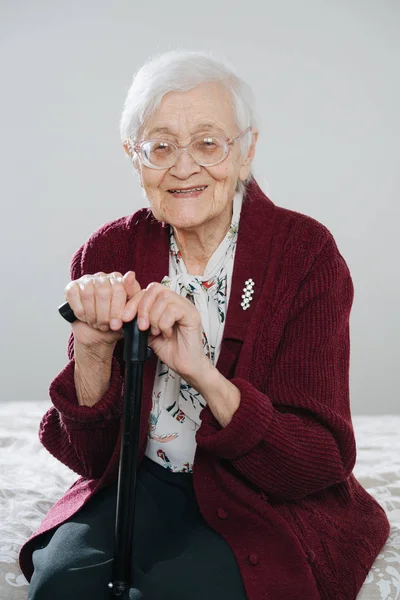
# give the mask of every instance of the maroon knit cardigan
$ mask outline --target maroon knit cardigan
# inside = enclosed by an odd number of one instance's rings
[[[242,400],[230,423],[223,429],[207,406],[202,410],[193,469],[194,486],[199,508],[206,522],[228,542],[236,557],[249,600],[354,600],[374,561],[389,536],[390,528],[383,508],[363,489],[352,473],[357,454],[349,402],[349,318],[354,295],[350,271],[329,230],[311,217],[274,205],[253,181],[248,187],[241,215],[230,299],[217,368],[239,388]],[[74,515],[94,494],[118,477],[123,384],[122,339],[115,348],[110,388],[93,408],[78,406],[74,382],[73,334],[68,343],[69,362],[50,384],[51,407],[41,420],[39,437],[48,452],[81,476],[49,511],[37,532],[25,543],[20,552],[20,567],[29,581],[32,574],[32,543],[40,533],[50,530]],[[148,208],[101,226],[74,255],[71,264],[71,280],[91,273],[134,270],[142,288],[168,274],[169,226],[155,220]],[[140,461],[145,451],[156,356],[145,365],[140,440]],[[248,277],[254,279],[254,296],[248,311],[241,308],[243,288]]]

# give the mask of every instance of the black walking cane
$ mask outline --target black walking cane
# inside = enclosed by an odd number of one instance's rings
[[[119,598],[123,600],[140,600],[143,596],[140,591],[132,587],[131,574],[132,554],[133,550],[132,546],[136,495],[136,479],[138,466],[139,450],[141,404],[143,371],[143,364],[150,356],[150,350],[147,346],[148,330],[144,331],[139,330],[136,317],[131,322],[123,324],[124,342],[125,378],[124,397],[123,423],[118,481],[115,532],[115,553],[113,567],[113,581],[107,584],[111,591],[111,598]],[[72,323],[77,319],[67,301],[58,308],[60,313],[68,322]]]

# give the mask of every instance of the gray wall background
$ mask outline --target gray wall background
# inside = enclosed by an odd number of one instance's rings
[[[211,50],[231,61],[254,89],[259,117],[260,135],[254,171],[261,186],[276,204],[310,215],[328,226],[351,270],[356,289],[351,319],[351,407],[354,414],[399,413],[399,254],[400,114],[400,4],[395,0],[311,0],[185,1],[69,0],[0,0],[0,134],[2,232],[1,323],[1,401],[47,399],[49,382],[66,365],[66,345],[70,326],[58,316],[57,307],[64,299],[63,289],[69,280],[69,263],[73,253],[100,224],[135,211],[146,203],[118,137],[119,114],[134,71],[153,53],[175,48]]]

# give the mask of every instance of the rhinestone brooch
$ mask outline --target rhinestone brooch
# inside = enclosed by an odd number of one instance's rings
[[[254,289],[253,291],[254,286],[254,282],[250,277],[245,283],[245,285],[243,289],[242,300],[241,305],[243,310],[247,310],[253,297]]]

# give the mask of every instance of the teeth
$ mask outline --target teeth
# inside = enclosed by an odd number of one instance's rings
[[[193,188],[186,190],[171,190],[172,193],[190,193],[196,191],[200,191],[204,190],[207,186],[202,186],[204,187]]]

